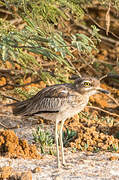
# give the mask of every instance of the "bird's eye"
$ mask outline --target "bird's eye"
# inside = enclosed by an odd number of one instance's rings
[[[86,87],[88,87],[92,84],[90,82],[86,81],[85,80],[84,85]]]

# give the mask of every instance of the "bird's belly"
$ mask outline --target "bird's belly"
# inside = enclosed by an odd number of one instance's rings
[[[70,118],[74,116],[74,115],[79,113],[80,112],[84,109],[85,105],[81,105],[83,106],[78,106],[74,108],[67,109],[66,111],[62,112],[62,115],[64,119]]]
[[[55,112],[51,113],[44,113],[37,115],[44,119],[48,120],[52,120],[50,121],[55,122],[57,120],[59,121],[57,122],[62,121],[57,119],[59,119],[58,116],[59,116],[59,112],[53,113]]]
[[[61,110],[61,111],[53,113],[55,112],[52,113],[51,111],[49,114],[49,112],[47,113],[43,113],[39,115],[41,117],[48,120],[55,121],[57,120],[59,122],[63,120],[65,121],[67,118],[70,118],[76,114],[82,111],[86,105],[87,103],[79,106],[73,107],[68,107],[68,106],[64,109]]]

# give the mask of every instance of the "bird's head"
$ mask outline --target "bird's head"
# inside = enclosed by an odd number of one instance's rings
[[[95,78],[89,77],[85,77],[87,78],[80,78],[76,79],[74,84],[77,91],[82,94],[82,95],[86,93],[86,94],[90,96],[95,94],[98,93],[104,93],[108,94],[109,93],[108,91],[101,88],[100,85],[100,81]]]

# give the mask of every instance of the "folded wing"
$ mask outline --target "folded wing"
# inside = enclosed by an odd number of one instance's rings
[[[11,104],[13,110],[13,114],[16,115],[30,115],[39,114],[44,112],[45,113],[59,112],[63,105],[67,102],[69,94],[68,88],[71,88],[67,86],[69,85],[68,84],[64,85],[55,85],[47,87],[38,92],[36,95],[29,99],[24,101],[18,102]]]

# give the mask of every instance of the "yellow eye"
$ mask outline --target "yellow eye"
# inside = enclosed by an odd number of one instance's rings
[[[84,84],[85,87],[87,87],[91,85],[91,83],[87,81],[85,81]]]

